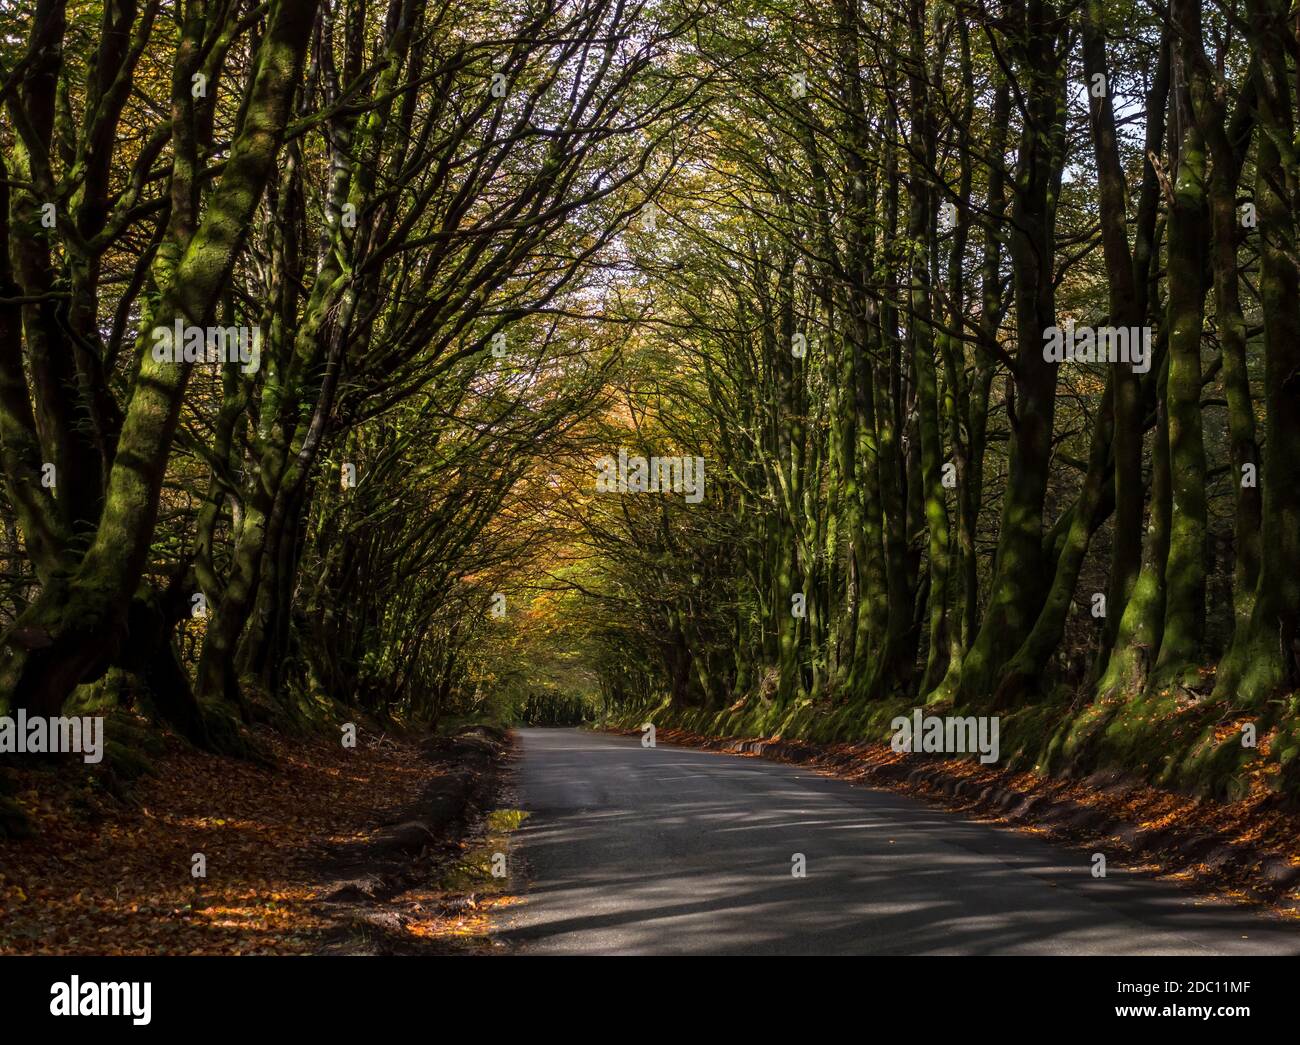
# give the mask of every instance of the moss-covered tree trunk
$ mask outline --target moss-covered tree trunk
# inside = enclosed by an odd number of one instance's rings
[[[1264,551],[1248,633],[1234,642],[1233,655],[1221,666],[1215,692],[1231,698],[1237,706],[1259,707],[1279,693],[1300,685],[1300,487],[1292,474],[1300,455],[1300,293],[1300,278],[1296,269],[1297,229],[1294,202],[1297,183],[1295,159],[1289,147],[1294,131],[1294,98],[1283,41],[1291,29],[1287,6],[1275,0],[1253,0],[1249,5],[1251,39],[1256,55],[1256,109],[1260,132],[1257,139],[1254,199],[1258,217],[1260,248],[1259,292],[1264,320],[1264,384],[1265,430],[1261,540]],[[1297,776],[1294,758],[1287,769],[1292,784]]]
[[[154,360],[149,350],[151,340],[142,335],[137,346],[138,375],[122,426],[103,510],[86,555],[73,576],[47,586],[4,637],[0,679],[0,694],[40,714],[55,714],[75,685],[102,675],[127,629],[127,610],[145,566],[157,516],[161,486],[191,366]],[[193,325],[206,325],[244,241],[258,201],[273,170],[307,44],[316,0],[282,0],[272,7],[268,28],[257,49],[252,87],[220,181],[142,334],[155,325],[169,326],[176,318]]]
[[[1065,86],[1057,49],[1065,30],[1065,18],[1053,4],[1012,4],[1008,44],[1018,59],[1016,73],[1026,112],[1018,150],[1010,239],[1016,322],[1016,371],[1007,407],[1011,430],[1011,453],[992,588],[981,627],[963,665],[960,692],[967,702],[990,700],[1003,668],[1029,634],[1037,618],[1048,583],[1042,544],[1043,515],[1055,415],[1056,363],[1044,358],[1044,334],[1055,325],[1055,217],[1064,157]]]
[[[1188,52],[1200,46],[1200,5],[1192,0],[1179,0],[1176,19],[1182,50],[1182,74],[1172,97],[1177,108],[1176,132],[1181,129],[1181,141],[1174,140],[1175,162],[1173,196],[1168,215],[1167,316],[1169,363],[1166,392],[1172,508],[1169,551],[1165,570],[1167,593],[1162,640],[1156,666],[1157,680],[1192,682],[1205,654],[1207,509],[1205,485],[1206,464],[1201,409],[1201,347],[1204,316],[1207,224],[1205,144],[1192,116],[1196,81],[1188,76]]]
[[[920,439],[920,486],[928,543],[929,595],[929,646],[920,688],[926,694],[942,680],[949,658],[948,615],[949,527],[942,476],[943,445],[932,311],[931,266],[934,249],[936,208],[930,182],[936,151],[934,120],[930,111],[926,46],[926,6],[923,0],[913,0],[908,9],[909,49],[909,102],[911,110],[910,145],[912,161],[909,176],[908,262],[910,309],[908,337],[916,390],[917,423]]]
[[[1160,647],[1165,615],[1166,589],[1165,572],[1170,536],[1171,492],[1165,387],[1167,383],[1168,355],[1162,353],[1157,364],[1160,368],[1158,381],[1156,430],[1152,450],[1151,506],[1143,548],[1143,558],[1138,578],[1120,621],[1113,651],[1098,682],[1097,693],[1103,697],[1141,692],[1145,687]]]

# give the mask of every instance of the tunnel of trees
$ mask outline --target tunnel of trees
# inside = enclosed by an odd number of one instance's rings
[[[516,695],[527,716],[586,717],[575,696],[616,714],[826,738],[867,737],[900,708],[928,704],[1006,716],[1014,755],[1051,768],[1114,763],[1175,784],[1237,789],[1259,765],[1269,790],[1300,794],[1300,332],[1299,18],[1282,0],[901,0],[489,0],[19,0],[0,14],[0,699],[46,716],[88,700],[141,708],[201,746],[230,745],[240,723],[310,717],[330,708],[432,720]],[[599,462],[620,455],[701,460],[702,496],[602,489]],[[214,361],[211,348],[238,344],[252,353]]]

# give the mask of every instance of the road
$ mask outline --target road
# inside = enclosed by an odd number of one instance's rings
[[[1242,908],[1217,903],[1111,866],[1106,879],[1092,878],[1090,854],[1054,846],[1030,835],[980,824],[909,797],[814,775],[806,770],[763,760],[667,746],[645,749],[637,738],[558,729],[521,729],[518,787],[521,806],[532,814],[518,833],[511,859],[524,868],[526,902],[504,915],[499,934],[525,954],[1147,954],[1174,955],[1300,954],[1300,929]],[[805,856],[806,876],[793,876],[794,854]]]

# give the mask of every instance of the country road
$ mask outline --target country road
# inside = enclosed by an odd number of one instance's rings
[[[1089,854],[1050,845],[1030,835],[980,824],[906,796],[862,787],[768,761],[667,746],[644,749],[638,739],[562,729],[521,729],[518,787],[521,806],[532,813],[517,836],[513,859],[523,858],[526,902],[503,915],[499,935],[525,954],[1144,954],[1179,955],[1300,954],[1300,928],[1124,872],[1113,860],[1106,880],[1091,877]],[[805,855],[806,878],[791,876],[794,854]]]

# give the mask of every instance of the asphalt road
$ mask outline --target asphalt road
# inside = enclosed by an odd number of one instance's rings
[[[532,813],[519,832],[511,859],[527,879],[525,904],[508,909],[498,930],[524,953],[611,954],[1150,954],[1171,955],[1300,954],[1300,927],[1127,873],[1112,860],[1105,880],[1092,878],[1090,854],[1057,847],[1026,834],[979,824],[909,797],[817,776],[803,769],[761,760],[666,746],[644,749],[637,738],[558,729],[522,729],[518,784],[521,806]],[[791,875],[795,853],[805,856],[806,877]]]

